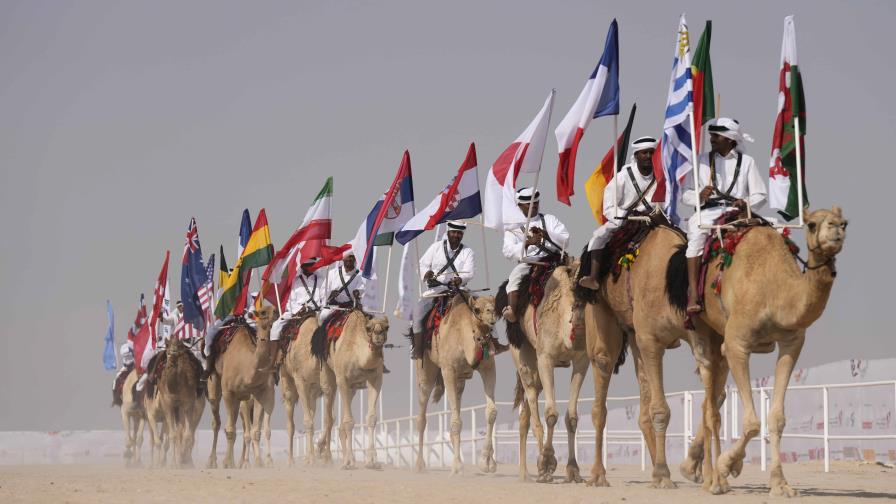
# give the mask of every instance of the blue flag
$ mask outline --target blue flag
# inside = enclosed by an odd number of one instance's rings
[[[114,345],[114,316],[111,302],[107,300],[108,329],[105,338],[105,343],[103,355],[103,362],[105,370],[115,370],[117,367]]]
[[[208,283],[205,264],[203,263],[201,250],[195,218],[191,218],[188,228],[182,262],[181,285],[181,298],[184,308],[183,317],[184,323],[192,324],[199,331],[205,330],[206,322],[199,291]]]

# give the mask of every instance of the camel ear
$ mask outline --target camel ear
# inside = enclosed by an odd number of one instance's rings
[[[842,218],[842,210],[840,206],[834,205],[832,208],[832,213],[839,218]]]

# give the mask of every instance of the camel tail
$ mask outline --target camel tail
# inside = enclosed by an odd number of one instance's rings
[[[525,393],[523,385],[519,376],[517,373],[516,378],[516,382],[514,390],[514,403],[513,408],[517,409],[523,401],[525,396],[524,395]]]
[[[436,376],[436,381],[433,393],[432,399],[432,403],[438,403],[442,398],[444,394],[445,390],[445,385],[443,376],[441,370],[439,370]]]
[[[613,373],[618,374],[620,369],[624,364],[626,360],[628,347],[628,333],[622,330],[622,347],[616,362]]]
[[[682,244],[676,247],[675,251],[672,255],[667,266],[666,277],[666,293],[668,302],[678,311],[683,314],[686,310],[687,302],[688,275],[687,270],[687,261],[685,255],[685,245]]]

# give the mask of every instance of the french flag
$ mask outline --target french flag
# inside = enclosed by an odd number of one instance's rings
[[[570,198],[574,193],[574,179],[577,150],[586,129],[592,120],[602,116],[619,114],[619,85],[618,81],[619,65],[618,42],[618,22],[614,19],[609,28],[602,57],[573,106],[555,130],[555,134],[559,151],[559,162],[557,172],[557,199],[570,206]]]
[[[466,157],[457,174],[445,189],[425,208],[408,221],[405,225],[396,235],[396,239],[400,244],[404,245],[426,230],[431,230],[438,224],[451,220],[457,220],[471,218],[479,215],[482,211],[478,178],[477,162],[475,144],[470,144]]]
[[[526,218],[519,209],[516,203],[516,182],[520,173],[539,173],[546,142],[555,93],[552,89],[540,111],[522,134],[512,143],[505,150],[493,164],[487,175],[484,202],[484,218],[485,226],[502,231],[525,222]]]

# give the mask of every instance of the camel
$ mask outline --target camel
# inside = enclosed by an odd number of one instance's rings
[[[227,409],[227,422],[224,428],[228,446],[223,463],[225,468],[234,468],[234,446],[236,438],[236,423],[242,401],[257,400],[252,425],[252,446],[255,453],[256,466],[273,466],[270,439],[270,418],[274,404],[273,355],[269,338],[271,326],[277,315],[274,307],[264,306],[254,316],[257,323],[256,340],[254,344],[249,330],[244,327],[237,327],[227,350],[215,358],[213,371],[208,380],[208,398],[212,411],[213,443],[207,466],[211,468],[217,467],[217,439],[220,426],[220,403],[222,399]],[[266,438],[266,456],[262,462],[260,442],[262,428]]]
[[[305,465],[312,465],[315,460],[314,437],[314,418],[316,411],[316,399],[325,395],[324,420],[316,452],[324,463],[330,463],[332,459],[330,447],[333,419],[332,409],[335,397],[335,377],[329,366],[322,366],[311,352],[311,342],[313,333],[319,326],[317,316],[310,316],[302,321],[295,339],[291,344],[280,368],[280,386],[287,422],[287,431],[289,439],[288,462],[291,467],[294,463],[294,438],[295,434],[294,413],[296,402],[301,400],[303,415],[303,424],[308,451],[305,457]]]
[[[143,404],[135,397],[134,386],[139,379],[137,369],[131,369],[125,379],[122,391],[122,401],[120,409],[125,439],[124,459],[127,467],[139,467],[141,463],[141,453],[143,441],[143,435],[146,413]]]
[[[331,346],[325,365],[334,376],[342,407],[342,416],[340,420],[339,434],[343,457],[342,469],[355,469],[356,465],[351,439],[354,423],[351,406],[355,391],[367,386],[368,410],[365,423],[368,431],[365,459],[365,467],[375,469],[382,467],[376,460],[375,440],[376,408],[382,384],[384,362],[383,347],[386,341],[389,323],[386,317],[369,318],[364,312],[354,308],[347,316],[340,336]],[[325,414],[332,415],[332,408]]]
[[[470,379],[475,371],[479,373],[483,382],[487,403],[486,410],[487,430],[480,462],[481,472],[494,473],[497,469],[492,440],[497,413],[494,397],[496,378],[494,350],[491,346],[490,334],[497,319],[494,307],[494,297],[471,297],[468,303],[463,294],[456,294],[450,302],[450,307],[439,326],[438,335],[433,338],[431,348],[427,349],[416,363],[419,407],[417,426],[419,438],[416,467],[418,471],[424,471],[424,435],[427,421],[426,410],[430,395],[436,389],[433,401],[438,402],[447,387],[449,406],[451,410],[450,433],[454,456],[452,468],[452,475],[462,472],[460,437],[462,422],[460,414],[461,399],[466,381]]]
[[[697,361],[708,397],[717,397],[710,374],[711,357],[719,353],[720,338],[713,339],[704,326],[698,326],[698,330],[686,330],[683,323],[684,311],[667,299],[664,286],[669,258],[687,242],[681,233],[668,227],[660,226],[650,230],[640,243],[637,259],[628,268],[622,267],[618,277],[608,274],[599,287],[600,301],[591,298],[585,309],[587,354],[592,366],[595,396],[591,414],[595,430],[595,457],[589,486],[609,486],[603,461],[603,434],[607,414],[606,399],[611,376],[625,360],[624,350],[627,341],[630,346],[640,389],[639,425],[653,463],[652,486],[658,488],[675,488],[666,460],[665,443],[670,411],[664,392],[662,360],[666,349],[679,347],[682,340],[689,343]],[[682,465],[682,474],[695,481],[702,480],[693,468],[704,458],[695,453],[695,458]],[[704,402],[704,422],[719,420],[717,407],[707,409],[713,402]],[[705,489],[712,490],[714,485],[725,485],[712,477],[702,478]],[[703,471],[709,475],[711,458],[707,457]],[[611,260],[604,256],[602,262]]]
[[[144,390],[144,406],[146,413],[146,423],[149,429],[150,434],[152,467],[159,468],[166,466],[168,453],[170,445],[170,436],[165,424],[165,417],[160,401],[157,387],[151,387],[147,386]]]
[[[575,276],[579,263],[575,261],[571,264],[561,264],[554,269],[545,285],[543,299],[536,311],[530,303],[524,310],[517,326],[523,333],[520,337],[512,335],[513,328],[508,325],[508,338],[511,343],[511,352],[518,371],[515,405],[522,405],[519,418],[520,449],[520,480],[529,480],[526,464],[526,446],[529,421],[533,422],[533,431],[538,443],[538,482],[551,482],[557,465],[553,444],[553,432],[558,419],[555,396],[554,368],[572,366],[569,400],[565,421],[568,438],[568,460],[566,471],[566,482],[582,482],[575,456],[574,443],[578,421],[577,406],[579,393],[588,367],[588,358],[585,352],[585,339],[582,304],[575,296]],[[538,410],[538,396],[543,387],[545,395],[545,418],[548,428],[545,440]],[[496,307],[499,314],[506,302],[501,295]]]
[[[826,306],[836,274],[835,261],[845,242],[847,222],[840,207],[834,206],[831,210],[820,209],[807,214],[805,231],[808,256],[805,272],[800,271],[787,244],[772,227],[760,227],[752,230],[740,241],[731,264],[724,271],[721,295],[707,294],[700,319],[724,337],[722,351],[738,390],[743,408],[743,433],[734,445],[718,457],[717,467],[720,475],[737,477],[741,472],[748,442],[759,433],[760,427],[752,397],[749,368],[750,353],[769,353],[778,347],[773,396],[768,416],[768,426],[771,442],[770,495],[791,497],[799,494],[785,479],[780,458],[780,442],[785,423],[784,405],[786,389],[805,340],[806,329],[821,316]],[[681,296],[681,280],[679,274],[675,295]],[[714,272],[718,258],[709,266]],[[679,263],[684,259],[676,257]]]
[[[156,392],[161,410],[164,415],[166,430],[173,441],[174,453],[174,467],[192,467],[192,451],[195,439],[195,431],[203,413],[205,400],[203,396],[197,392],[202,371],[201,364],[190,352],[189,348],[180,340],[172,339],[166,345],[164,367],[161,372]]]

